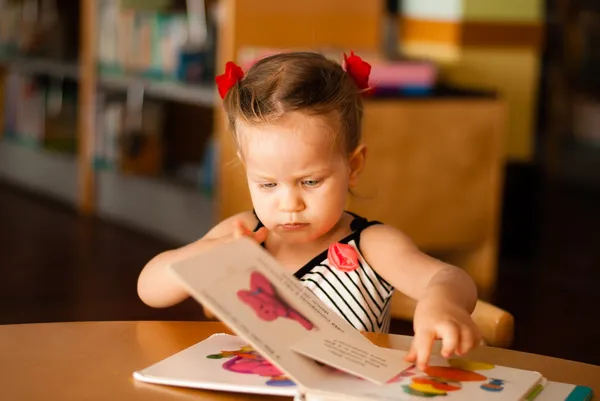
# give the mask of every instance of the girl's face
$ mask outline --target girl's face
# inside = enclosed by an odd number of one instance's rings
[[[236,122],[240,148],[240,156],[244,162],[252,201],[257,215],[270,232],[287,242],[309,242],[317,239],[335,228],[343,213],[349,187],[353,184],[364,160],[364,150],[356,153],[350,160],[341,150],[329,120],[324,117],[307,116],[298,112],[294,112],[273,124],[252,125],[241,121]]]

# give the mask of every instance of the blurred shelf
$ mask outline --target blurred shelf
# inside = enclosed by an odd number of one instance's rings
[[[33,74],[46,75],[58,78],[63,78],[78,79],[79,75],[79,70],[77,62],[70,62],[62,61],[31,57],[25,57],[15,56],[17,57],[0,56],[0,65],[10,68],[14,70],[28,74]]]
[[[75,205],[77,200],[77,161],[74,156],[42,149],[36,149],[21,145],[6,139],[0,141],[0,178],[44,195]]]
[[[161,99],[205,106],[214,106],[216,93],[214,84],[189,84],[172,81],[161,81],[129,74],[98,74],[98,84],[104,88],[123,91],[134,85],[142,85],[146,94]],[[24,57],[12,57],[0,55],[0,65],[4,66],[13,70],[29,74],[45,75],[57,78],[79,79],[79,68],[76,62],[65,62],[40,58]]]
[[[165,100],[175,101],[185,103],[206,106],[214,106],[216,93],[214,85],[204,84],[189,84],[171,81],[162,81],[124,74],[100,74],[99,79],[100,86],[110,89],[125,90],[134,85],[142,85],[144,89],[145,94]]]
[[[140,177],[112,172],[96,172],[97,188],[97,215],[112,219],[132,228],[147,232],[174,242],[189,243],[203,236],[214,225],[214,199],[191,186],[186,186],[171,180]],[[77,201],[77,161],[75,157],[61,153],[26,146],[10,139],[2,139],[0,143],[0,178],[15,185],[66,203],[75,207]]]
[[[192,186],[185,186],[175,180],[147,178],[121,174],[117,172],[97,171],[96,175],[97,185],[96,191],[97,215],[118,221],[126,225],[173,241],[185,243],[193,241],[204,235],[213,225],[214,206],[211,197]],[[76,206],[78,198],[78,166],[76,157],[27,145],[8,137],[0,139],[0,178],[38,193]],[[175,82],[159,81],[126,74],[98,74],[98,87],[119,91],[126,91],[133,85],[143,85],[145,95],[184,103],[211,106],[215,103],[215,91],[212,85],[188,85]],[[26,74],[75,79],[80,79],[78,64],[25,57],[12,57],[0,56],[0,66]]]
[[[214,225],[214,203],[212,198],[202,193],[198,189],[181,185],[166,179],[148,178],[105,171],[97,172],[97,214],[166,239],[182,243],[188,243],[196,240],[203,236]]]

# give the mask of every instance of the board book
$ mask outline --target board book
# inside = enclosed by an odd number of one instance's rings
[[[404,360],[405,351],[390,349],[375,345],[327,306],[290,273],[284,270],[268,252],[248,238],[240,238],[176,263],[169,267],[196,300],[207,307],[237,335],[213,336],[153,365],[133,373],[137,380],[159,384],[223,391],[292,396],[305,400],[414,400],[442,396],[448,400],[525,400],[539,394],[544,382],[541,373],[455,358],[446,359],[434,354],[423,373]]]
[[[593,393],[592,389],[586,386],[583,386],[565,383],[548,381],[540,390],[536,397],[530,399],[537,401],[591,401],[593,397]]]

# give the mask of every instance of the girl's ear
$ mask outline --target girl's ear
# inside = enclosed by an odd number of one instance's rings
[[[365,164],[366,158],[366,147],[364,144],[360,144],[351,154],[349,160],[350,174],[349,179],[349,183],[350,187],[356,186],[358,181],[359,176],[363,169]]]

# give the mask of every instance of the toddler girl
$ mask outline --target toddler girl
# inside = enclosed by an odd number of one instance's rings
[[[442,355],[463,354],[480,343],[479,333],[470,316],[477,299],[476,288],[471,278],[462,270],[425,255],[398,229],[367,219],[344,210],[349,191],[355,186],[365,163],[366,149],[361,141],[362,97],[368,90],[369,65],[353,54],[345,58],[345,68],[319,54],[307,52],[290,52],[267,57],[254,64],[245,75],[234,63],[227,63],[225,73],[217,78],[219,91],[224,100],[224,108],[238,148],[238,156],[245,170],[254,209],[223,220],[197,242],[158,255],[145,266],[139,277],[138,292],[143,302],[154,307],[167,307],[183,300],[189,296],[165,268],[169,264],[239,236],[250,236],[259,243],[331,308],[360,331],[387,331],[390,322],[389,307],[391,294],[396,289],[418,301],[414,317],[414,340],[406,359],[424,368],[428,360],[435,338],[443,340]]]

